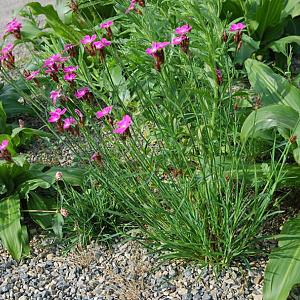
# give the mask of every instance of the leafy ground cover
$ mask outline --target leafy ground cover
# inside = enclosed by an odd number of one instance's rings
[[[141,243],[167,260],[180,259],[210,266],[219,271],[237,261],[247,262],[250,258],[266,254],[260,242],[272,239],[279,241],[278,248],[271,255],[265,278],[265,299],[286,299],[293,286],[300,282],[297,266],[299,243],[297,230],[298,218],[293,218],[284,225],[282,234],[278,234],[279,226],[265,233],[264,229],[283,212],[286,199],[299,189],[299,75],[293,65],[299,51],[299,37],[297,30],[300,2],[296,0],[278,1],[163,1],[136,1],[82,1],[60,2],[56,8],[33,2],[25,6],[21,13],[25,20],[21,22],[15,18],[7,25],[1,52],[1,76],[9,85],[2,94],[1,149],[3,168],[18,169],[17,147],[25,137],[50,135],[33,129],[15,128],[6,132],[6,113],[16,120],[18,113],[34,113],[45,125],[51,133],[73,152],[77,169],[61,170],[33,164],[18,172],[23,180],[31,168],[37,178],[31,178],[24,193],[23,182],[13,187],[3,179],[2,216],[1,240],[17,260],[29,251],[21,250],[28,244],[21,231],[20,214],[28,212],[44,229],[51,228],[61,238],[65,229],[65,240],[72,244],[86,245],[93,239],[105,240],[137,230]],[[28,47],[34,54],[22,66],[16,66],[14,52],[16,47]],[[53,191],[38,198],[34,190],[42,187]],[[17,239],[10,228],[17,225],[19,234]],[[14,44],[5,42],[7,36],[15,36]],[[42,25],[37,21],[36,16],[42,16],[46,21]],[[10,244],[12,240],[20,245],[13,250]],[[23,98],[26,105],[19,105],[19,95]],[[11,74],[11,70],[19,73],[19,77]],[[52,175],[50,184],[45,178]],[[279,253],[285,260],[278,259]]]

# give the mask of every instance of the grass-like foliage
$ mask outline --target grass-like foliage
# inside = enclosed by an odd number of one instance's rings
[[[101,14],[90,5],[89,9],[94,18],[88,18],[86,10],[81,10],[79,5],[74,12],[78,18],[72,27],[59,27],[62,32],[47,33],[40,44],[34,43],[39,55],[34,58],[35,66],[46,70],[46,76],[28,71],[25,76],[33,94],[37,96],[29,100],[42,119],[47,120],[50,111],[49,123],[57,125],[51,129],[67,135],[66,141],[72,146],[72,135],[81,135],[84,142],[82,161],[91,165],[90,178],[82,193],[74,190],[66,196],[68,208],[72,213],[72,221],[84,244],[89,231],[99,231],[111,224],[111,220],[126,219],[143,231],[144,241],[168,258],[193,260],[207,264],[226,265],[236,258],[244,258],[254,253],[254,245],[264,221],[272,214],[272,196],[282,175],[281,171],[289,145],[278,155],[275,142],[266,160],[263,170],[257,170],[255,161],[248,153],[253,153],[252,144],[241,144],[239,134],[242,123],[248,112],[239,105],[249,99],[237,87],[237,78],[241,75],[234,69],[234,59],[227,52],[233,44],[237,53],[245,25],[241,23],[230,28],[219,17],[222,8],[221,1],[210,0],[202,1],[196,0],[180,1],[161,1],[132,1],[130,7],[127,0],[115,3],[116,15],[110,20],[103,20]],[[38,8],[38,12],[46,15],[50,27],[59,21],[51,22],[52,10]],[[85,27],[80,40],[75,45],[73,39],[82,31],[76,30],[76,26]],[[68,28],[77,33],[68,40]],[[257,176],[257,171],[264,172],[263,178]],[[101,29],[94,20],[101,20]]]

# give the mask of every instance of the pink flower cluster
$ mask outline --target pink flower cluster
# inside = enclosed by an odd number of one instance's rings
[[[110,41],[105,38],[101,38],[101,40],[97,41],[95,41],[97,37],[95,33],[94,35],[91,36],[87,35],[80,41],[85,47],[86,51],[92,56],[95,56],[96,54],[96,50],[99,50],[101,59],[103,60],[105,56],[104,52],[104,48],[109,46],[111,45],[111,41]],[[104,27],[107,28],[109,27]]]
[[[76,79],[76,75],[77,76],[75,72],[79,67],[77,66],[71,66],[63,68],[64,76],[64,80],[68,82],[72,82]]]
[[[53,111],[49,111],[50,117],[48,120],[49,123],[57,123],[57,128],[61,131],[67,130],[71,129],[71,126],[74,125],[77,127],[77,122],[74,117],[68,117],[63,120],[62,121],[62,116],[67,112],[67,108],[60,109],[62,108],[58,108]],[[128,115],[124,115],[122,119],[116,123],[116,127],[113,131],[113,133],[120,134],[128,133],[128,130],[132,123],[132,118]],[[113,107],[112,106],[108,106],[97,112],[95,114],[97,119],[100,119],[105,117],[109,115],[112,111]],[[83,126],[83,119],[84,117],[81,111],[77,109],[75,109],[75,113],[79,116],[79,121]]]
[[[152,56],[155,60],[155,67],[159,72],[161,68],[161,66],[164,62],[164,54],[163,50],[164,48],[172,43],[174,45],[180,45],[182,50],[186,53],[188,52],[189,40],[186,34],[192,30],[191,26],[187,24],[184,25],[175,29],[175,33],[180,35],[174,38],[173,38],[171,43],[169,42],[153,42],[151,46],[151,47],[146,49],[146,54]]]
[[[183,47],[186,43],[188,48],[188,38],[186,34],[190,32],[192,29],[192,27],[188,24],[186,24],[182,26],[175,29],[175,34],[179,35],[178,36],[172,39],[172,44],[175,45],[180,45]],[[186,50],[183,52],[187,52],[187,48]],[[184,50],[183,48],[182,50]]]

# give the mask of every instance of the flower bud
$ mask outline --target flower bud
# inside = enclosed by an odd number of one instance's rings
[[[62,172],[56,172],[55,177],[56,181],[61,181],[63,177],[63,176]]]
[[[63,208],[61,208],[60,213],[63,217],[68,217],[69,213],[68,210],[67,210]]]

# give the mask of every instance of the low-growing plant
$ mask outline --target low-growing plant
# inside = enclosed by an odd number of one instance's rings
[[[54,168],[45,170],[45,166],[39,165],[30,165],[24,156],[19,155],[15,155],[10,140],[3,140],[0,146],[0,238],[4,246],[16,260],[20,260],[21,257],[29,254],[29,241],[27,228],[24,224],[24,216],[28,215],[38,224],[44,229],[48,230],[52,228],[54,232],[61,236],[61,229],[63,222],[61,208],[59,198],[55,190],[56,181],[60,180],[60,176],[64,175],[64,181],[71,184],[80,185],[81,181],[82,172],[75,169],[65,170],[61,168]]]

